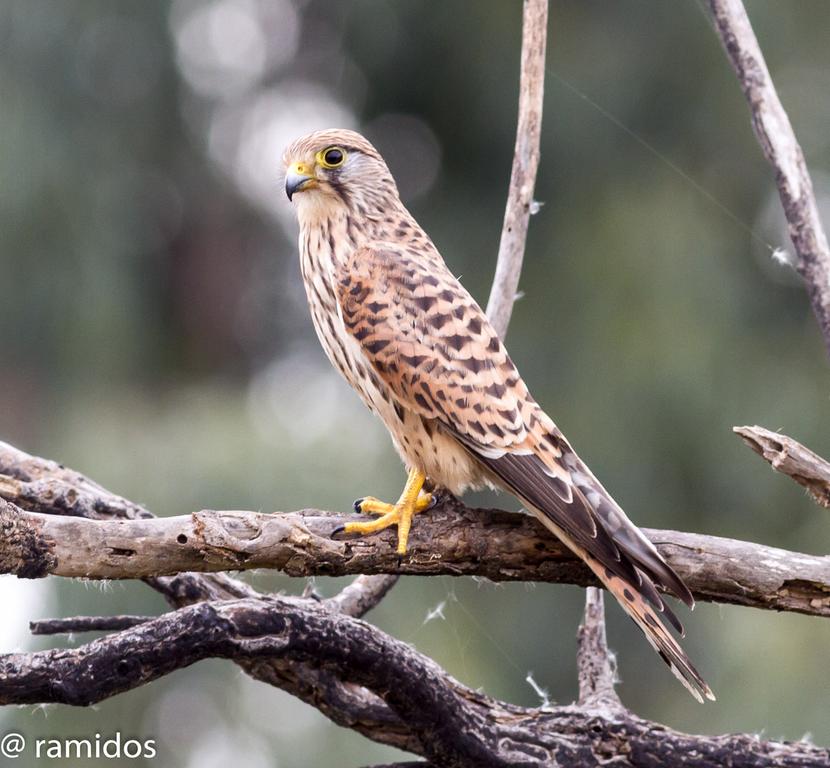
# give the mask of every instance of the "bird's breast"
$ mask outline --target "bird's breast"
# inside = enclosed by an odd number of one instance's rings
[[[351,239],[334,221],[327,226],[302,228],[300,236],[301,271],[314,327],[324,351],[332,364],[356,391],[368,408],[381,418],[391,435],[394,444],[405,465],[419,468],[438,485],[458,494],[468,487],[481,485],[483,481],[480,468],[456,439],[445,433],[437,423],[423,418],[413,411],[401,406],[386,383],[382,381],[364,354],[358,341],[346,330],[337,294],[337,274],[352,254]]]
[[[352,240],[346,231],[347,223],[334,221],[320,226],[301,229],[300,240],[301,271],[314,327],[324,351],[332,364],[358,393],[369,408],[383,417],[388,416],[393,407],[388,393],[362,353],[359,344],[346,330],[337,296],[337,276],[340,266],[346,263],[353,249]]]

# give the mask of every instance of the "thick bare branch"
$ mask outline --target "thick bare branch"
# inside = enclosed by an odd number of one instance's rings
[[[333,541],[328,534],[344,519],[341,514],[316,510],[272,514],[206,511],[170,518],[123,520],[93,520],[28,512],[0,500],[0,572],[33,578],[49,575],[111,579],[159,576],[184,571],[216,571],[260,568],[279,569],[293,576],[348,575],[352,574],[477,575],[494,581],[523,580],[593,585],[597,583],[583,563],[530,516],[496,510],[471,509],[449,498],[414,522],[408,555],[402,559],[396,554],[394,531],[347,541]],[[830,617],[830,558],[803,554],[730,539],[679,532],[646,529],[646,533],[699,599]],[[331,603],[361,613],[360,601],[346,594]],[[208,593],[203,599],[248,595],[238,590]]]
[[[390,763],[379,765],[368,766],[365,768],[431,768],[430,764],[423,761],[406,761],[408,762]]]
[[[524,254],[529,220],[533,203],[533,195],[540,156],[540,144],[543,103],[548,6],[547,0],[524,0],[520,84],[517,131],[511,175],[495,274],[486,310],[492,325],[504,339],[510,319],[517,292]]]
[[[248,663],[278,659],[322,669],[342,682],[371,692],[416,736],[415,752],[441,768],[560,765],[567,766],[600,766],[613,754],[617,766],[667,765],[706,768],[723,765],[727,758],[732,768],[775,766],[830,766],[829,751],[804,743],[763,742],[752,736],[687,736],[621,711],[607,715],[573,706],[541,711],[501,703],[459,684],[427,657],[362,621],[333,612],[313,600],[282,597],[223,601],[194,605],[76,648],[0,656],[0,704],[28,704],[46,702],[87,705],[149,682],[202,659],[217,657]]]
[[[238,666],[254,679],[282,689],[317,709],[337,725],[351,729],[375,741],[412,752],[420,752],[422,748],[418,739],[408,727],[377,695],[362,687],[344,682],[330,672],[307,664],[283,658],[236,659]],[[147,581],[164,596],[172,607],[191,606],[205,602],[220,601],[241,597],[252,600],[268,599],[242,582],[223,574],[182,573],[172,577],[160,577]]]
[[[775,88],[759,45],[741,0],[708,0],[716,29],[750,107],[753,127],[765,157],[774,169],[780,198],[788,223],[790,236],[797,254],[797,270],[805,280],[807,291],[827,348],[830,353],[830,248],[821,222],[810,176],[799,144]]]
[[[430,764],[423,761],[408,761],[404,762],[381,764],[376,764],[372,766],[368,766],[365,768],[433,768]]]
[[[28,510],[56,515],[66,515],[96,519],[136,519],[153,517],[152,513],[140,506],[108,491],[87,477],[54,461],[33,456],[7,443],[0,441],[0,497],[13,501]]]
[[[789,476],[798,483],[806,488],[818,504],[824,507],[830,507],[830,463],[792,438],[758,426],[733,427],[734,432],[741,436],[750,447],[770,463],[773,469]]]

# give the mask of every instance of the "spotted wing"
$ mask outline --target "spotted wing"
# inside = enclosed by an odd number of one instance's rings
[[[428,419],[440,421],[460,439],[468,442],[481,454],[496,458],[523,445],[528,437],[527,419],[531,411],[528,392],[500,340],[476,302],[441,263],[420,258],[401,247],[390,244],[380,248],[358,250],[341,271],[338,287],[341,312],[346,329],[360,344],[366,357],[402,405]]]

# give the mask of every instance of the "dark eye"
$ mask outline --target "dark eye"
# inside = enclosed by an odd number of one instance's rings
[[[322,156],[323,166],[330,168],[341,166],[345,159],[345,154],[343,150],[337,147],[331,147],[323,151]]]

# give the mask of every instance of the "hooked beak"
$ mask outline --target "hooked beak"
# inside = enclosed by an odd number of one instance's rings
[[[316,180],[309,166],[303,163],[295,162],[288,169],[285,180],[285,189],[287,197],[292,200],[294,194],[308,188],[316,185]]]

